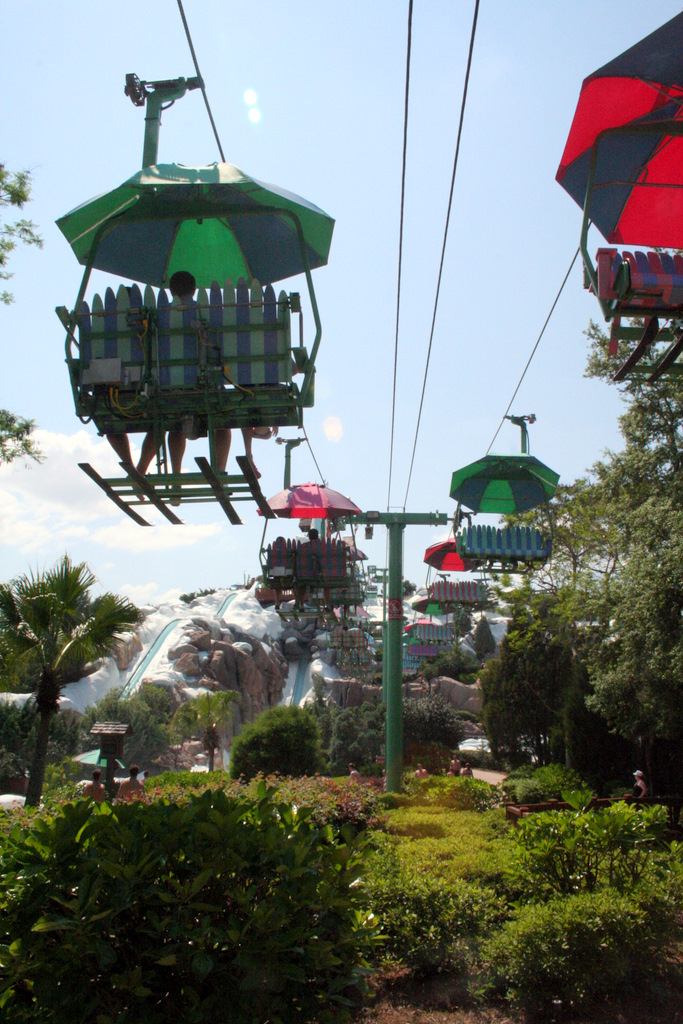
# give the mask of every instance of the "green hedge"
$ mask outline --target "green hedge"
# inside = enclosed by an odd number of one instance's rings
[[[253,1020],[334,1022],[346,1020],[349,1000],[362,984],[366,958],[375,943],[375,925],[364,908],[358,882],[365,851],[350,829],[315,828],[306,815],[280,802],[262,784],[256,799],[232,799],[217,791],[191,796],[184,806],[161,801],[98,806],[86,801],[65,805],[53,819],[37,820],[30,828],[18,826],[0,840],[0,1013],[17,1024],[40,1020],[49,1024],[156,1024],[168,1021],[196,1024],[229,1019],[232,1024],[252,1024]]]
[[[533,1010],[546,1011],[554,1000],[561,1000],[566,1009],[607,997],[629,983],[640,987],[664,966],[667,941],[680,936],[680,925],[677,920],[675,901],[666,893],[643,887],[626,896],[611,889],[583,893],[523,907],[483,946],[482,955],[493,976],[493,983],[512,1002]]]

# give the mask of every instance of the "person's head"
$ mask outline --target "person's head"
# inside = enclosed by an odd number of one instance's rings
[[[92,771],[92,778],[94,782],[99,782],[101,778],[101,770],[98,768]]]
[[[131,779],[137,778],[138,773],[139,769],[137,765],[134,764],[129,766],[129,774]]]
[[[636,779],[640,779],[644,778],[644,773],[640,770],[636,770],[633,774]]]
[[[315,528],[313,528],[308,531],[309,540],[315,540],[319,539],[319,531]]]
[[[193,275],[187,271],[177,271],[170,277],[169,286],[172,295],[178,297],[191,297],[194,293],[196,289],[196,281]]]
[[[356,768],[355,764],[349,763],[348,767],[350,771],[355,771],[356,769]]]

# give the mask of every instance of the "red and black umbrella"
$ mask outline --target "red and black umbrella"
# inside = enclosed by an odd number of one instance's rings
[[[313,483],[299,485],[295,485],[280,492],[266,502],[278,517],[294,519],[321,518],[335,519],[350,514],[358,514],[361,510],[348,498],[330,488]]]
[[[423,560],[428,565],[440,571],[459,572],[469,571],[475,567],[475,563],[470,561],[464,561],[457,551],[455,538],[432,545],[427,549]]]
[[[609,242],[673,248],[683,247],[683,13],[674,18],[584,80],[574,118],[556,178],[583,210],[586,199],[593,149],[597,146],[595,169],[590,193],[589,217]]]

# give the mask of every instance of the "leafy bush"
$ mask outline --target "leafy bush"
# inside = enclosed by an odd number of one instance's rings
[[[379,923],[385,942],[378,950],[379,959],[407,966],[423,974],[445,970],[462,973],[472,961],[475,940],[485,933],[503,912],[502,905],[493,892],[479,885],[457,880],[450,882],[424,875],[384,873],[369,878],[365,887],[368,903]]]
[[[667,825],[666,808],[655,806],[639,809],[627,803],[619,802],[603,808],[589,809],[590,793],[575,793],[564,796],[573,806],[572,810],[535,813],[521,820],[514,836],[516,855],[512,865],[513,872],[532,898],[541,898],[550,891],[559,894],[570,894],[583,889],[592,890],[600,886],[610,886],[623,889],[633,886],[640,878],[661,841]]]
[[[373,761],[384,752],[385,736],[385,704],[367,701],[358,706],[342,709],[328,704],[329,725],[326,731],[329,736],[328,756],[331,773],[336,776],[347,774],[349,762],[358,765]]]
[[[16,755],[27,765],[31,764],[35,749],[38,726],[38,718],[35,703],[30,699],[21,708],[11,704],[0,703],[0,748]],[[52,720],[46,760],[48,764],[59,763],[66,757],[72,756],[79,752],[82,732],[80,717],[71,711],[63,711],[54,715]]]
[[[628,897],[608,888],[597,892],[587,892],[523,907],[484,946],[482,954],[511,1001],[536,1010],[547,1009],[552,1000],[561,1000],[566,1005],[577,1005],[607,996],[630,981],[642,983],[646,976],[662,966],[666,953],[666,939],[673,939],[679,930],[671,903],[657,893],[640,890]]]
[[[26,766],[24,761],[16,754],[4,749],[0,749],[0,786],[12,779],[26,776]]]
[[[429,680],[438,676],[443,676],[465,682],[474,682],[479,668],[477,662],[462,651],[461,647],[457,646],[432,659],[428,659],[426,664],[421,668],[421,673],[425,679]]]
[[[403,703],[403,723],[406,742],[429,743],[444,744],[452,749],[458,746],[465,733],[464,727],[451,703],[438,693],[418,699],[406,699]]]
[[[231,754],[231,774],[234,778],[243,777],[248,780],[261,773],[266,775],[274,773],[295,776],[314,775],[320,768],[322,761],[320,737],[316,721],[312,715],[304,709],[293,706],[280,705],[269,709],[245,727],[233,742]]]
[[[432,776],[424,779],[416,779],[413,775],[406,778],[405,791],[412,799],[413,804],[423,802],[460,810],[485,811],[501,804],[503,793],[500,787],[494,786],[485,781],[469,777]]]
[[[510,773],[505,782],[505,790],[516,803],[522,804],[546,801],[550,799],[562,799],[562,792],[580,789],[583,783],[580,775],[572,769],[566,768],[562,765],[553,763],[542,767],[523,766]]]
[[[262,783],[255,800],[231,799],[216,790],[190,799],[184,807],[163,802],[95,806],[85,801],[66,805],[53,820],[37,820],[31,829],[17,827],[0,841],[0,1005],[15,1024],[44,1020],[90,1024],[157,1024],[182,1020],[188,1024],[229,1018],[232,1024],[246,1024],[267,1018],[275,1024],[314,1019],[321,1024],[348,1020],[349,994],[362,984],[366,958],[376,940],[374,923],[363,906],[362,889],[356,884],[364,860],[363,847],[348,830],[317,829],[304,814],[275,799]]]
[[[187,801],[192,792],[220,789],[232,798],[243,797],[254,799],[263,781],[282,800],[310,813],[310,820],[320,827],[327,825],[339,826],[346,824],[357,830],[383,827],[382,794],[372,786],[360,786],[346,779],[336,780],[320,777],[284,778],[276,775],[258,776],[246,783],[231,779],[226,772],[202,773],[168,772],[149,781],[146,786],[145,799],[167,799],[182,803]]]
[[[409,741],[405,744],[404,755],[404,765],[411,769],[420,764],[432,775],[441,776],[446,774],[452,757],[452,748],[439,743]]]

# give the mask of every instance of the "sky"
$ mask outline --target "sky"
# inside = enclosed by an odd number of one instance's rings
[[[247,6],[226,0],[184,0],[184,9],[225,157],[248,174],[300,194],[336,219],[329,263],[312,274],[324,332],[316,365],[316,405],[304,414],[308,441],[292,452],[292,483],[321,479],[362,508],[453,513],[450,474],[487,452],[578,245],[581,211],[554,180],[584,77],[680,12],[674,0],[572,0],[572,4],[481,0],[438,306],[434,309],[474,6],[469,0],[414,0],[401,287],[397,335],[397,294],[408,0],[254,0]],[[3,103],[1,160],[9,170],[29,169],[34,189],[25,214],[39,226],[45,247],[18,248],[11,258],[13,305],[0,308],[0,406],[35,420],[44,462],[0,467],[0,580],[52,565],[65,553],[91,566],[101,587],[145,605],[192,591],[241,583],[258,572],[263,523],[252,504],[239,504],[244,526],[232,526],[215,504],[180,506],[184,525],[175,528],[151,513],[154,530],[140,528],[113,506],[76,464],[89,461],[105,478],[121,472],[109,444],[75,415],[64,355],[64,334],[53,309],[73,306],[83,272],[54,221],[77,205],[119,184],[140,169],[145,115],[123,95],[126,72],[148,81],[196,74],[176,0],[68,1],[67,6],[29,1],[4,8]],[[584,378],[587,322],[600,319],[596,300],[584,290],[577,260],[510,412],[534,415],[530,450],[569,483],[620,442],[617,419],[622,407],[616,388]],[[158,161],[203,166],[221,158],[200,93],[190,92],[163,115]],[[410,526],[404,533],[404,576],[425,583],[424,550],[448,529]],[[267,498],[283,489],[284,447],[256,440],[254,452]],[[519,450],[519,429],[505,423],[491,450],[508,453]],[[387,565],[385,531],[360,544],[375,565]],[[433,339],[412,476],[408,479],[433,318]],[[206,449],[206,441],[188,442],[185,469]],[[87,295],[120,282],[94,274]],[[305,281],[294,278],[284,286],[305,293]],[[229,470],[243,446],[236,432]],[[310,312],[304,328],[309,345],[314,334]],[[390,485],[392,407],[395,426]],[[295,523],[276,531],[295,536]]]

